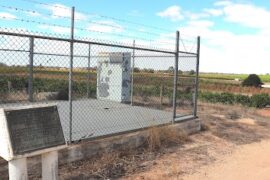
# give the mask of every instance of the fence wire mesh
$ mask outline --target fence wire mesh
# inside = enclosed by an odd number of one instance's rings
[[[87,40],[78,40],[62,39],[30,34],[0,32],[0,107],[25,105],[29,104],[52,103],[57,104],[61,122],[63,127],[65,138],[69,142],[115,134],[182,120],[190,117],[195,118],[197,92],[198,62],[198,52],[174,52],[161,49],[153,49],[134,45],[122,45],[111,43],[94,42]],[[176,106],[173,105],[174,98],[173,93],[176,86]],[[179,54],[178,67],[175,68],[176,54]],[[174,78],[178,78],[178,84],[174,87]],[[70,70],[71,56],[73,60],[72,72]],[[72,56],[70,48],[72,42],[74,48]],[[173,73],[178,68],[178,77]],[[72,82],[72,89],[69,89],[69,82]],[[69,99],[70,90],[73,98]],[[176,108],[176,116],[172,113]]]

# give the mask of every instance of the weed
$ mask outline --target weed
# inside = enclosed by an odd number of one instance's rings
[[[149,129],[149,133],[147,141],[149,150],[152,151],[158,150],[162,147],[164,146],[165,147],[172,145],[179,144],[189,141],[189,138],[187,133],[182,130],[177,129],[171,126],[164,126],[162,127],[152,127]]]
[[[210,130],[211,126],[209,122],[206,121],[202,121],[201,124],[201,131],[206,131]]]
[[[226,118],[232,120],[236,120],[240,118],[241,116],[237,111],[231,110],[233,111],[228,111],[225,116]]]

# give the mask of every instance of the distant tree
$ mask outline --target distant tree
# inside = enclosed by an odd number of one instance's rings
[[[251,74],[242,82],[242,86],[248,86],[257,87],[261,87],[262,83],[263,84],[259,76],[255,74]]]
[[[195,71],[194,70],[190,70],[189,73],[189,75],[194,75],[195,73]]]
[[[144,68],[143,71],[147,73],[154,73],[154,69],[150,69]]]
[[[136,73],[140,72],[140,68],[136,67],[134,67],[134,72],[138,72]]]
[[[0,62],[0,67],[5,67],[8,66],[4,63]]]

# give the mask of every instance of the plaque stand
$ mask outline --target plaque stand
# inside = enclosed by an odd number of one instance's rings
[[[9,172],[9,179],[12,180],[28,180],[27,165],[27,158],[21,158],[19,159],[15,159],[8,162]]]
[[[58,153],[57,151],[54,151],[50,152],[42,154],[42,179],[47,180],[58,180]]]
[[[54,151],[46,152],[42,154],[41,153],[42,161],[42,179],[45,180],[57,180],[59,179],[58,174],[58,151],[56,150]],[[9,179],[12,180],[28,180],[27,163],[27,157],[25,157],[21,158],[15,159],[8,161],[9,175]]]
[[[62,149],[66,148],[66,144],[56,104],[41,104],[39,105],[32,105],[13,108],[0,108],[0,156],[4,158],[9,164],[9,174],[10,180],[28,180],[27,163],[27,158],[30,157],[41,155],[42,159],[42,180],[58,180],[58,151]]]

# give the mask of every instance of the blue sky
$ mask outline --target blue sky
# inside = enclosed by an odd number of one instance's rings
[[[182,38],[192,40],[192,42],[187,41],[187,48],[192,47],[195,38],[198,34],[202,37],[201,60],[201,71],[210,72],[249,73],[270,73],[270,25],[269,21],[270,17],[270,3],[266,0],[241,0],[237,1],[223,0],[206,0],[202,1],[194,0],[133,0],[93,0],[89,1],[77,0],[52,0],[46,1],[38,0],[41,4],[33,3],[33,0],[0,0],[0,27],[18,28],[27,30],[69,35],[69,27],[70,23],[68,18],[70,15],[68,8],[72,6],[76,7],[76,17],[81,20],[76,20],[76,27],[89,30],[87,31],[75,30],[77,36],[92,36],[95,38],[100,37],[88,31],[99,31],[107,35],[106,39],[127,41],[131,42],[135,38],[141,39],[141,44],[146,44],[146,41],[150,39],[158,44],[158,42],[168,42],[167,48],[173,48],[174,39],[173,38],[176,30],[180,30]],[[58,24],[66,27],[51,27],[50,25],[33,23],[26,23],[13,19],[26,19],[51,24]],[[129,21],[157,27],[158,28],[151,28],[125,22]],[[123,37],[108,35],[111,34],[121,34]],[[11,9],[14,7],[21,8],[21,10]],[[36,13],[26,12],[25,10],[30,10]],[[67,18],[61,18],[56,16],[63,16]],[[42,3],[48,4],[49,6],[42,4]],[[101,17],[95,14],[102,15]]]

